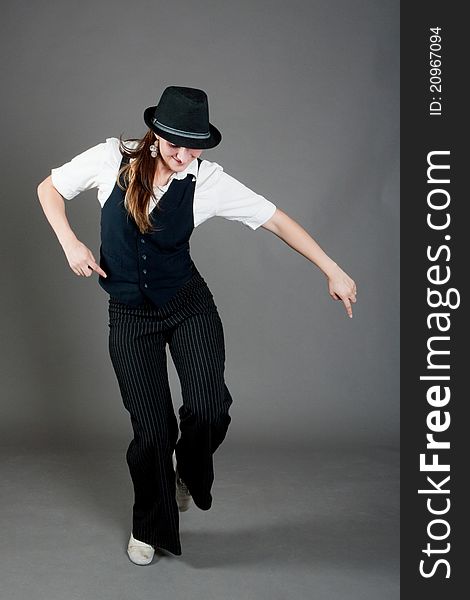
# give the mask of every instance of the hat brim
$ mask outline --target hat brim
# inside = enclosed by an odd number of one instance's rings
[[[151,121],[155,115],[156,105],[145,109],[143,117],[145,122],[148,127],[164,139],[179,146],[195,149],[207,149],[215,147],[220,143],[222,136],[219,130],[214,125],[209,124],[210,137],[205,139],[195,139],[171,134],[162,130]]]

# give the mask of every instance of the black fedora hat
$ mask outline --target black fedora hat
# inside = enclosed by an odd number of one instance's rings
[[[209,122],[208,98],[203,90],[187,87],[169,86],[164,91],[157,105],[146,108],[143,117],[148,127],[164,139],[179,146],[190,148],[204,149],[213,148],[220,143],[222,136],[219,130]]]

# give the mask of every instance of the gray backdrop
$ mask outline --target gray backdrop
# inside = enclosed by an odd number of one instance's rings
[[[325,278],[318,268],[263,228],[253,232],[242,224],[215,217],[196,229],[191,239],[192,256],[213,292],[225,327],[227,354],[226,380],[233,396],[231,438],[335,443],[361,441],[395,444],[398,438],[399,397],[398,346],[399,293],[398,174],[399,144],[398,5],[396,0],[257,2],[220,3],[203,0],[197,3],[73,1],[11,4],[2,25],[3,54],[15,57],[4,65],[3,124],[2,313],[2,440],[14,443],[103,444],[129,437],[130,427],[107,352],[107,294],[98,286],[97,275],[81,279],[71,271],[61,248],[38,203],[35,186],[55,167],[109,136],[138,137],[144,133],[143,109],[155,103],[166,85],[188,85],[208,91],[211,121],[223,131],[222,145],[202,155],[223,165],[226,171],[272,201],[302,225],[324,249],[358,284],[358,301],[350,321],[341,303],[330,299]],[[79,239],[99,255],[99,204],[93,189],[67,202],[68,218]],[[180,403],[179,381],[169,356],[175,411]]]
[[[146,598],[208,600],[387,600],[398,599],[399,274],[399,0],[188,1],[46,1],[9,3],[2,11],[0,43],[2,52],[2,278],[1,311],[0,526],[2,531],[0,596],[11,599],[64,600]],[[125,556],[131,522],[133,492],[124,455],[133,434],[108,354],[108,298],[96,279],[75,276],[38,202],[36,187],[54,168],[110,136],[139,137],[145,132],[142,111],[157,101],[166,85],[199,86],[208,92],[211,120],[224,134],[220,147],[202,153],[297,220],[357,283],[358,297],[353,319],[329,296],[326,279],[319,269],[262,227],[255,232],[239,222],[214,217],[196,229],[191,239],[192,256],[214,295],[224,326],[227,353],[226,382],[234,399],[227,439],[215,455],[214,504],[209,512],[192,509],[181,515],[182,557],[164,557],[142,571]],[[94,189],[66,203],[68,218],[76,234],[98,257],[100,207]],[[179,381],[168,353],[175,412],[181,404]]]

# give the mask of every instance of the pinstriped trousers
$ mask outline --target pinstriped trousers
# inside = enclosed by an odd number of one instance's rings
[[[124,406],[130,414],[134,436],[126,452],[126,458],[134,488],[132,531],[135,538],[178,555],[182,554],[179,533],[179,512],[175,497],[176,485],[172,456],[175,450],[179,475],[186,484],[196,506],[202,510],[208,510],[212,503],[211,488],[214,479],[213,454],[224,439],[231,420],[229,413],[232,397],[224,381],[225,351],[223,326],[211,292],[197,269],[192,278],[163,306],[158,307],[149,300],[138,306],[129,306],[110,296],[109,301],[109,349],[111,361],[116,374]],[[177,419],[174,411],[168,379],[166,347],[167,343],[181,384],[182,405],[179,409],[179,440]]]

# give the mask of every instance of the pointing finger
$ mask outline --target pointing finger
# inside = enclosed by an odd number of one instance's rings
[[[352,318],[352,310],[350,302],[348,298],[344,298],[346,299],[343,299],[343,303],[346,309],[347,313],[350,318]]]
[[[92,262],[90,266],[90,268],[100,274],[101,276],[106,277],[108,276],[106,274],[96,262]]]

